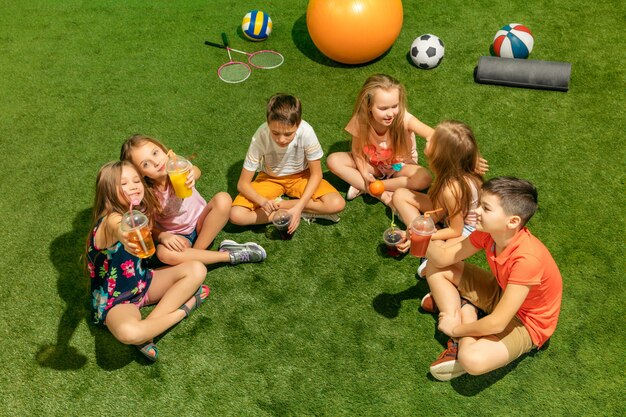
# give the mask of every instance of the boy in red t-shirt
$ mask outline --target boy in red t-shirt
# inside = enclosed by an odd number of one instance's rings
[[[556,327],[560,310],[562,291],[562,279],[558,268],[547,248],[524,227],[537,209],[537,190],[530,182],[512,177],[498,177],[487,181],[482,187],[481,204],[477,211],[477,230],[464,240],[451,247],[443,248],[440,241],[432,241],[426,255],[429,261],[425,271],[431,292],[422,299],[422,306],[426,311],[439,312],[438,329],[451,337],[447,348],[430,367],[431,374],[438,380],[446,381],[466,373],[479,375],[504,366],[523,354],[540,347],[549,339]],[[485,250],[491,272],[462,261],[481,250]],[[482,310],[487,314],[479,320],[477,308]]]

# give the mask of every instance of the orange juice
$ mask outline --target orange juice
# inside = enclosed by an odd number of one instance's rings
[[[155,253],[155,248],[153,240],[151,234],[150,230],[146,225],[133,231],[129,235],[129,241],[135,244],[139,247],[139,251],[135,254],[140,258],[147,258],[151,256]]]
[[[173,187],[176,195],[180,198],[186,198],[192,196],[192,189],[186,186],[185,181],[186,183],[189,170],[186,170],[182,172],[168,172],[169,177]]]
[[[169,159],[166,165],[166,169],[176,195],[180,198],[186,198],[192,196],[192,189],[187,187],[185,183],[192,166],[191,162],[179,156],[176,156]]]
[[[138,252],[130,251],[126,250],[130,253],[134,254],[140,258],[146,258],[152,256],[155,252],[155,248],[150,229],[148,218],[141,212],[136,209],[131,212],[124,213],[120,225],[121,231],[128,233],[128,241],[134,244],[139,248]]]

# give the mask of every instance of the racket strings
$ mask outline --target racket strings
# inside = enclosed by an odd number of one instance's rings
[[[284,61],[283,56],[279,53],[275,51],[263,50],[254,53],[249,56],[249,63],[256,68],[269,69],[275,68],[281,65]]]
[[[237,83],[245,81],[249,77],[251,73],[250,67],[246,64],[242,62],[230,62],[222,65],[218,70],[218,75],[221,80],[228,83]]]

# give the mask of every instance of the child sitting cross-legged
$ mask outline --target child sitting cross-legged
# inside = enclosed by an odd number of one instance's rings
[[[338,213],[345,207],[345,201],[336,189],[323,178],[321,162],[323,151],[312,127],[301,118],[301,101],[294,96],[285,94],[275,94],[268,102],[266,112],[266,122],[261,125],[254,134],[245,159],[238,183],[239,195],[235,198],[230,214],[230,222],[239,225],[266,224],[270,222],[278,209],[286,209],[293,217],[288,229],[288,233],[293,234],[299,226],[301,218],[310,221],[319,218],[339,222]],[[282,199],[283,194],[291,198],[287,200]],[[255,179],[256,170],[260,171]]]
[[[447,348],[430,367],[431,374],[438,380],[446,381],[466,373],[474,375],[483,374],[504,366],[526,353],[539,348],[551,337],[557,325],[562,297],[562,280],[559,269],[549,251],[525,226],[537,209],[537,190],[530,182],[512,177],[497,177],[483,184],[477,215],[476,231],[463,240],[447,247],[442,241],[431,241],[426,254],[428,262],[425,272],[431,292],[422,299],[422,307],[429,312],[439,312],[438,329],[450,337]],[[462,261],[484,249],[490,270],[485,270]],[[478,320],[477,308],[482,310],[487,314]]]

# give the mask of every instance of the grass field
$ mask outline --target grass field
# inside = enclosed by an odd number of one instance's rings
[[[312,415],[347,416],[470,415],[625,415],[624,332],[625,82],[623,1],[461,1],[433,2],[405,0],[403,31],[390,51],[371,64],[351,67],[331,62],[316,50],[306,30],[306,0],[238,1],[43,1],[0,2],[0,140],[3,158],[0,174],[0,416],[62,415],[213,415],[217,416]],[[149,366],[134,348],[119,344],[107,331],[87,324],[88,289],[79,261],[89,223],[95,177],[100,165],[117,158],[122,140],[136,132],[157,137],[180,154],[198,154],[194,162],[204,171],[197,187],[206,198],[223,189],[233,195],[251,135],[263,120],[266,98],[277,92],[291,92],[302,99],[305,119],[314,127],[326,154],[350,148],[345,128],[357,92],[367,75],[388,72],[407,85],[410,112],[432,127],[445,118],[461,119],[472,126],[491,170],[487,176],[512,175],[532,180],[539,189],[540,210],[528,225],[552,252],[563,274],[564,292],[560,322],[549,348],[482,377],[463,376],[449,383],[436,382],[427,371],[446,339],[436,331],[435,317],[418,311],[419,299],[428,291],[426,283],[415,279],[416,260],[387,258],[380,253],[381,234],[390,220],[383,205],[362,197],[348,203],[339,224],[303,224],[291,242],[276,240],[268,227],[243,228],[228,226],[217,238],[260,242],[270,254],[263,264],[211,267],[206,282],[213,288],[209,302],[159,340],[160,362]],[[487,55],[491,39],[502,24],[522,22],[536,33],[532,59],[572,62],[570,90],[565,93],[475,84],[471,74],[481,55]],[[204,39],[217,39],[224,30],[236,49],[274,48],[285,54],[285,65],[272,71],[255,71],[247,82],[233,86],[220,82],[215,71],[227,58],[225,52],[203,46]],[[443,65],[432,71],[418,70],[406,60],[412,39],[423,33],[435,33],[447,44]],[[274,34],[262,44],[247,43],[238,32],[241,17],[251,8],[263,8],[274,19]],[[343,194],[348,187],[325,170],[325,175]],[[472,260],[485,267],[484,256]]]

